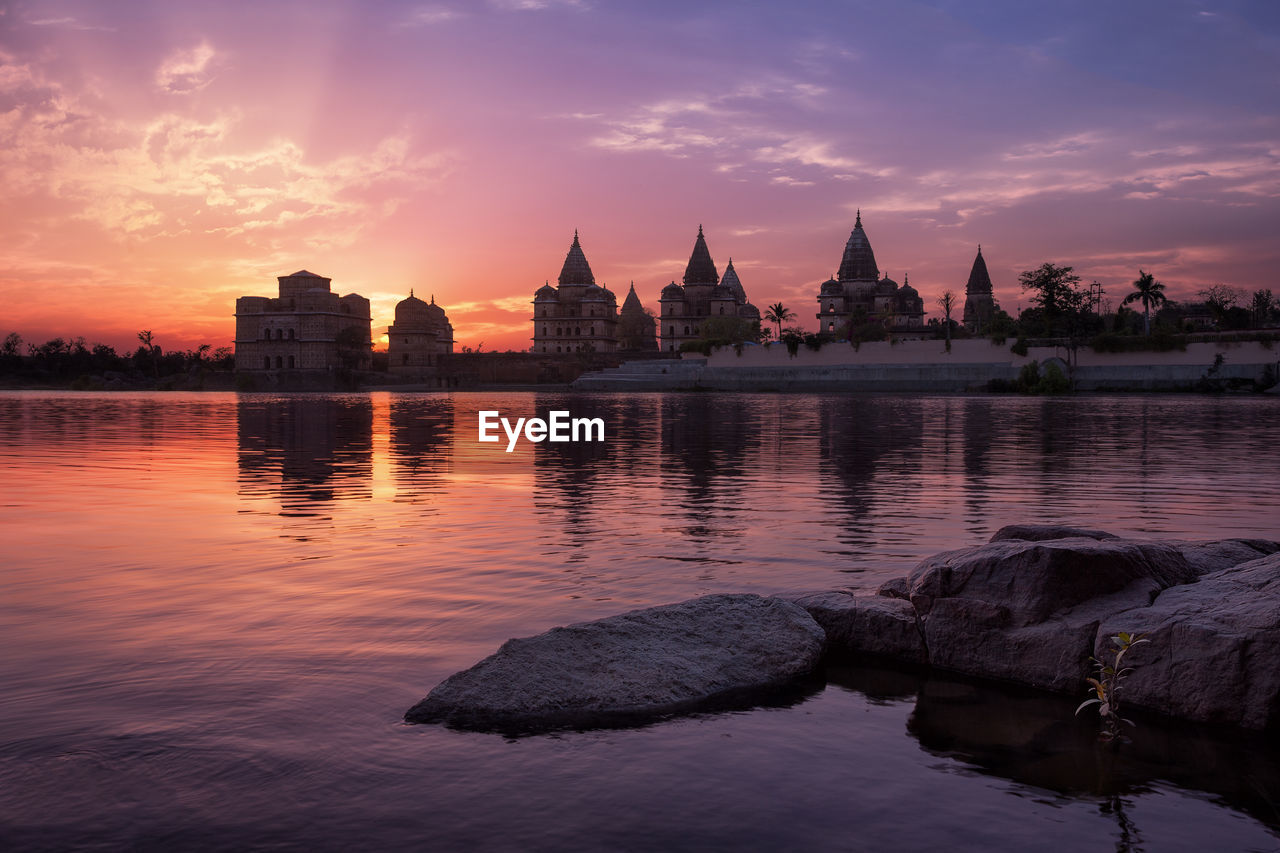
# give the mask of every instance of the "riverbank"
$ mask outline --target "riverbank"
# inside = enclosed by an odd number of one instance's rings
[[[1280,373],[1280,349],[1269,341],[1187,343],[1185,348],[1164,351],[1098,352],[1084,347],[1000,345],[986,339],[953,340],[949,348],[942,340],[825,345],[816,350],[802,346],[793,353],[781,345],[718,348],[708,356],[687,353],[677,362],[628,361],[615,368],[585,374],[571,385],[577,391],[665,391],[670,390],[769,391],[960,392],[1017,390],[1031,372],[1041,378],[1056,369],[1068,383],[1062,390],[1091,391],[1196,391],[1259,390],[1275,386]]]

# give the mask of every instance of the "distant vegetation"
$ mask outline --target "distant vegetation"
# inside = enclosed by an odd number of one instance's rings
[[[15,332],[9,332],[0,345],[0,380],[9,386],[64,387],[76,389],[173,388],[201,388],[202,380],[210,373],[230,373],[234,366],[233,350],[229,347],[214,349],[207,344],[188,351],[165,351],[150,330],[138,332],[139,346],[132,352],[119,353],[109,345],[98,343],[89,345],[83,337],[67,339],[55,338],[41,344],[27,343]]]

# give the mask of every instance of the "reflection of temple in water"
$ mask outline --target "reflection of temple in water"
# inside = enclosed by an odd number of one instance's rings
[[[339,398],[302,396],[240,400],[237,409],[239,492],[242,496],[277,498],[284,513],[315,514],[316,505],[336,500],[369,499],[372,495],[372,458],[373,408],[368,397]]]
[[[396,489],[396,500],[413,503],[424,502],[444,492],[448,486],[444,476],[452,471],[455,436],[455,406],[452,398],[441,396],[412,396],[396,395],[391,398],[389,416],[389,449],[392,465],[392,475]]]
[[[723,523],[734,514],[726,508],[742,503],[749,482],[754,482],[747,469],[759,463],[759,445],[763,415],[757,401],[750,397],[735,396],[666,396],[661,401],[662,445],[661,466],[663,490],[673,495],[680,494],[680,506],[690,523],[685,533],[697,539],[732,532]]]
[[[842,519],[839,538],[852,549],[846,553],[852,557],[883,538],[884,532],[877,528],[873,513],[910,512],[908,504],[919,499],[920,454],[924,430],[924,412],[920,401],[913,398],[866,398],[853,395],[827,396],[817,398],[819,475],[824,484],[823,497],[837,504]]]
[[[586,538],[603,531],[608,520],[602,519],[600,525],[592,522],[600,503],[611,504],[643,478],[644,448],[652,443],[652,435],[645,430],[653,420],[653,402],[633,397],[577,397],[570,399],[555,394],[539,394],[534,397],[532,416],[546,419],[552,410],[570,410],[574,418],[601,418],[606,426],[605,440],[601,442],[542,442],[532,446],[535,491],[534,500],[540,512],[553,512],[563,517],[563,530],[571,546],[586,544]]]

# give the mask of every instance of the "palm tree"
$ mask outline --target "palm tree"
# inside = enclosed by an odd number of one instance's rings
[[[1135,290],[1124,298],[1122,304],[1126,305],[1132,302],[1142,302],[1144,309],[1144,334],[1150,336],[1150,311],[1153,306],[1158,308],[1167,302],[1163,284],[1154,279],[1153,274],[1145,272],[1140,269],[1138,279],[1133,282]]]
[[[787,321],[795,317],[794,313],[780,302],[771,306],[769,306],[764,316],[766,321],[775,323],[778,328],[778,338],[781,339],[782,333],[782,324]]]

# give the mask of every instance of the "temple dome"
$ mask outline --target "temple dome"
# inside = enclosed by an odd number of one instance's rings
[[[556,289],[548,284],[547,284],[535,291],[535,300],[540,301],[554,301],[558,298]]]
[[[829,279],[821,284],[821,295],[828,296],[838,296],[843,295],[843,288],[839,281],[835,279]]]
[[[595,285],[595,279],[580,245],[577,231],[575,229],[575,235],[558,279],[559,285]]]
[[[860,217],[860,211],[858,211],[854,228],[847,242],[837,276],[841,281],[854,280],[876,281],[879,277],[879,272],[871,246],[863,228]]]
[[[710,254],[700,225],[693,249],[683,277],[684,285],[697,284],[708,284],[713,285],[719,283],[719,275]]]
[[[683,299],[685,295],[684,288],[680,285],[673,281],[663,288],[661,292],[661,297],[665,299]]]
[[[636,291],[633,283],[622,307],[621,312],[628,315],[644,315],[645,311]]]

